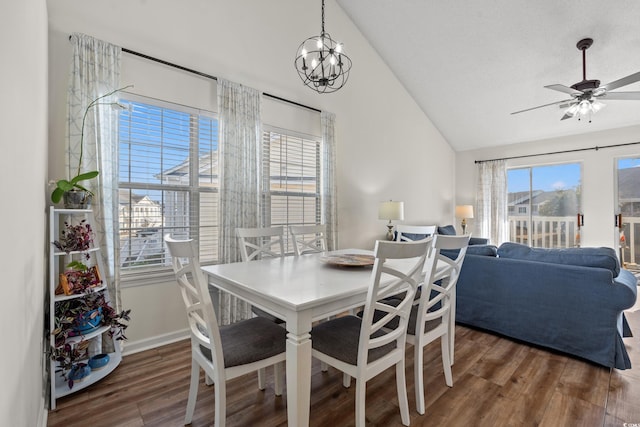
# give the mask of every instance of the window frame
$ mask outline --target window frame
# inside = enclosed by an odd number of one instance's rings
[[[199,172],[200,160],[200,149],[201,137],[200,118],[202,117],[218,123],[218,113],[154,98],[130,93],[126,93],[119,98],[124,105],[143,104],[156,108],[189,115],[189,140],[188,157],[185,161],[188,165],[189,182],[185,185],[181,184],[139,182],[130,180],[123,181],[118,169],[118,195],[122,189],[132,193],[138,190],[142,192],[149,191],[158,191],[178,194],[183,193],[188,200],[186,225],[177,227],[181,229],[187,228],[189,237],[197,240],[200,247],[201,227],[201,194],[219,194],[219,184],[208,186],[202,185]],[[143,285],[164,277],[168,278],[172,277],[172,268],[166,257],[166,249],[163,244],[161,251],[164,262],[153,264],[147,267],[131,268],[123,267],[121,259],[116,260],[120,266],[122,284],[137,285]],[[121,127],[123,122],[120,114],[118,120],[119,127],[118,134],[118,160],[123,155],[121,151],[123,144]],[[219,153],[219,134],[217,130],[212,132],[210,142],[215,148],[212,152]],[[166,204],[161,203],[162,227],[161,239],[169,231],[165,223],[165,214]],[[215,242],[214,254],[216,258],[212,260],[201,260],[203,265],[212,264],[218,262],[217,253],[217,237],[220,233],[214,231]],[[118,231],[121,232],[121,219],[118,213]],[[128,231],[132,233],[133,227],[129,226]],[[128,215],[132,215],[130,206]],[[164,155],[160,150],[159,155]],[[218,227],[217,222],[213,227]],[[219,128],[219,122],[215,127]],[[128,139],[127,144],[132,140]]]

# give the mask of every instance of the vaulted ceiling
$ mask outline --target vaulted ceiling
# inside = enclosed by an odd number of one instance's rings
[[[604,84],[640,71],[640,2],[636,0],[619,0],[608,2],[593,0],[395,0],[336,0],[455,150],[459,151],[597,131],[640,124],[640,101],[603,101],[607,106],[593,116],[591,123],[574,119],[560,120],[564,111],[555,105],[516,115],[512,112],[569,98],[566,94],[546,89],[544,85],[559,84],[569,86],[582,80],[582,53],[575,47],[578,41],[586,37],[594,38],[594,43],[587,51],[587,79],[598,79]],[[615,91],[640,91],[640,83],[635,83]],[[357,68],[357,52],[348,52]],[[343,40],[347,49],[349,40]]]

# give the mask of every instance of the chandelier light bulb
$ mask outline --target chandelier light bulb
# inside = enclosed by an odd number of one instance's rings
[[[337,53],[341,53],[342,51],[342,44],[340,43],[339,42],[336,46],[335,50]]]
[[[307,57],[307,52],[305,48],[302,48],[301,53],[302,57],[305,58]]]

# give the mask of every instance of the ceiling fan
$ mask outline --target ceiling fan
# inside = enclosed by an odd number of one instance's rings
[[[571,95],[571,98],[514,112],[510,114],[517,114],[548,106],[557,105],[561,108],[567,108],[561,120],[563,120],[577,116],[579,120],[583,117],[588,116],[591,123],[591,114],[600,110],[605,104],[599,101],[599,99],[610,100],[640,100],[640,92],[609,92],[612,90],[640,81],[640,71],[604,85],[600,85],[600,80],[586,80],[586,51],[593,43],[593,39],[586,38],[579,41],[576,45],[578,49],[582,51],[583,65],[583,80],[569,87],[559,84],[555,84],[544,87]]]

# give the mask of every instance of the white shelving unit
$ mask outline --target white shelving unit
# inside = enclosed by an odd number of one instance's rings
[[[59,284],[59,276],[69,262],[80,259],[88,252],[91,257],[90,265],[96,265],[103,276],[106,271],[103,266],[99,247],[93,247],[85,251],[78,251],[67,253],[57,250],[53,244],[55,240],[60,240],[61,232],[64,228],[64,222],[75,225],[84,220],[93,227],[95,223],[92,209],[57,209],[51,206],[49,214],[49,281],[48,328],[49,344],[51,349],[55,348],[55,338],[51,333],[55,326],[55,318],[56,305],[62,302],[84,297],[85,293],[68,295],[62,294],[56,295],[55,291]],[[81,390],[102,379],[114,370],[120,363],[122,359],[119,342],[104,334],[111,327],[102,325],[88,331],[80,335],[67,338],[66,343],[74,346],[83,341],[89,341],[89,356],[102,353],[109,353],[109,361],[107,365],[99,369],[92,371],[90,375],[81,380],[75,381],[71,389],[60,373],[56,373],[58,362],[49,359],[50,401],[50,407],[53,411],[56,407],[56,399]],[[101,292],[105,294],[106,302],[110,301],[109,293],[103,277],[103,284],[92,289],[91,292]],[[110,339],[113,345],[108,346],[113,349],[110,353],[102,351],[103,345],[103,339]],[[82,361],[88,364],[88,359]]]

